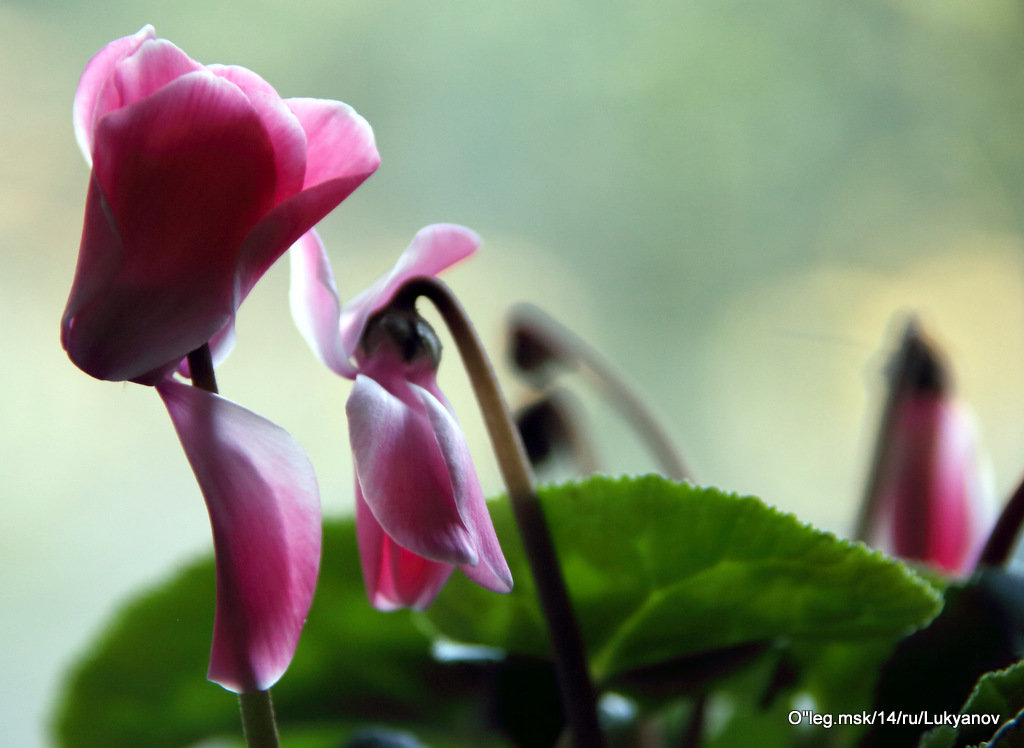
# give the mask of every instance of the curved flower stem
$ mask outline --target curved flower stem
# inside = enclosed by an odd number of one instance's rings
[[[666,476],[676,480],[692,480],[691,474],[667,432],[652,412],[634,390],[604,357],[577,335],[537,307],[522,304],[514,312],[510,325],[516,334],[528,336],[530,342],[568,367],[580,365],[645,442]]]
[[[977,561],[976,568],[984,566],[995,567],[1004,567],[1009,560],[1024,521],[1024,481],[1022,481],[1003,509]]]
[[[238,694],[244,734],[248,748],[279,748],[279,741],[270,691],[266,690]],[[187,359],[193,386],[217,394],[218,390],[209,344],[205,344],[199,348],[189,353]]]
[[[583,642],[562,574],[557,555],[534,485],[534,478],[521,441],[510,415],[489,360],[484,351],[476,332],[459,303],[444,284],[434,278],[422,277],[409,280],[394,296],[394,305],[413,307],[418,296],[425,296],[435,305],[451,333],[468,374],[488,431],[508,493],[550,635],[559,685],[573,743],[578,748],[598,748],[604,744],[597,717],[595,691],[591,681]]]

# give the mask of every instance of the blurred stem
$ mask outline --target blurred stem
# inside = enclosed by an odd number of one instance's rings
[[[429,299],[439,311],[455,342],[477,398],[508,493],[550,635],[563,705],[572,735],[572,744],[578,748],[598,748],[605,744],[598,722],[595,693],[590,677],[584,644],[568,594],[555,548],[534,485],[534,478],[519,435],[509,412],[492,367],[476,332],[460,304],[444,284],[433,278],[422,277],[410,280],[395,294],[393,305],[413,308],[418,297],[423,296]]]
[[[707,701],[707,696],[706,692],[702,692],[697,696],[692,708],[687,726],[682,736],[680,744],[680,748],[697,748],[703,739]]]
[[[278,748],[279,744],[270,691],[266,690],[238,694],[243,730],[248,748]],[[217,394],[218,390],[209,344],[205,344],[188,354],[187,359],[193,386]]]
[[[1004,567],[1010,558],[1024,520],[1024,479],[1016,490],[1003,509],[979,557],[976,568],[984,566],[993,567]]]
[[[522,305],[514,312],[511,324],[516,333],[524,334],[564,365],[571,367],[579,365],[592,379],[608,400],[633,427],[648,447],[666,476],[676,480],[691,480],[691,475],[678,449],[653,413],[635,391],[604,357],[577,335],[540,309],[531,305]]]
[[[549,452],[556,451],[559,446],[565,447],[578,474],[586,477],[598,471],[599,467],[595,451],[579,421],[578,408],[575,404],[575,398],[564,388],[557,388],[547,393],[539,399],[520,408],[515,415],[516,424],[532,464],[536,467],[546,458]],[[531,440],[549,446],[547,450],[531,448]]]

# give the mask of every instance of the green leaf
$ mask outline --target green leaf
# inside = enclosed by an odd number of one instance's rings
[[[472,733],[474,722],[457,716],[476,706],[471,697],[479,688],[478,675],[462,667],[436,662],[430,655],[430,638],[421,631],[417,617],[406,610],[383,614],[371,608],[364,593],[352,521],[325,523],[321,570],[315,600],[291,668],[273,689],[276,713],[285,744],[339,745],[342,737],[366,721],[446,726],[458,721],[481,744],[493,744]],[[56,719],[56,733],[62,746],[79,747],[122,745],[181,746],[217,736],[236,740],[242,733],[236,696],[205,680],[212,630],[215,588],[213,563],[211,559],[196,563],[156,589],[137,598],[126,607],[76,669],[66,689]],[[321,739],[299,738],[321,735]]]
[[[955,727],[944,725],[933,729],[923,735],[919,744],[920,748],[952,748],[956,746],[975,745],[992,738],[1001,725],[1008,722],[1024,708],[1024,661],[1006,669],[985,674],[979,680],[974,690],[959,713],[966,723]],[[997,715],[993,722],[992,715]]]
[[[710,650],[783,638],[821,642],[844,641],[902,634],[929,621],[941,607],[938,593],[905,566],[876,552],[815,529],[753,498],[675,483],[654,475],[637,478],[594,478],[584,482],[543,488],[540,495],[598,680],[605,682],[629,670]],[[516,584],[512,594],[496,597],[456,575],[426,615],[446,635],[456,640],[500,647],[508,651],[543,656],[548,652],[541,614],[535,600],[533,583],[506,502],[492,503],[492,515]]]

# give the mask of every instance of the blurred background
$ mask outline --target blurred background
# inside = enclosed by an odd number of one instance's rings
[[[73,367],[59,346],[58,325],[74,270],[88,171],[72,137],[71,102],[81,69],[102,44],[150,24],[200,62],[237,63],[257,71],[283,95],[341,99],[353,105],[374,126],[384,165],[320,227],[345,297],[386,271],[420,226],[441,220],[465,223],[485,237],[480,255],[447,275],[497,358],[503,356],[503,318],[510,304],[527,299],[546,308],[615,361],[664,418],[700,482],[753,494],[839,535],[851,529],[879,408],[881,368],[896,338],[893,315],[913,309],[952,359],[961,394],[973,407],[1000,501],[1024,474],[1024,5],[1014,0],[863,0],[842,4],[710,2],[518,2],[219,2],[1,0],[0,10],[0,248],[1,380],[0,529],[0,744],[43,746],[63,674],[122,601],[211,547],[204,505],[159,398],[145,387],[94,381]],[[352,484],[343,411],[349,385],[318,365],[293,328],[287,309],[287,263],[279,263],[240,310],[238,348],[219,372],[222,393],[287,428],[308,450],[318,473],[326,514],[350,512]],[[645,472],[655,467],[624,425],[579,385],[605,472]],[[469,435],[487,493],[501,491],[478,416],[450,345],[442,380]],[[504,367],[510,401],[525,397]]]

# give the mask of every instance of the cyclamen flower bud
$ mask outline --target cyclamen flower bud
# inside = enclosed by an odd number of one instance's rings
[[[902,345],[890,366],[890,398],[883,421],[867,503],[868,513],[864,521],[869,542],[900,557],[927,562],[949,572],[969,572],[990,530],[993,513],[980,466],[973,424],[965,406],[953,397],[948,367],[938,349],[922,336],[915,322],[908,326]]]

